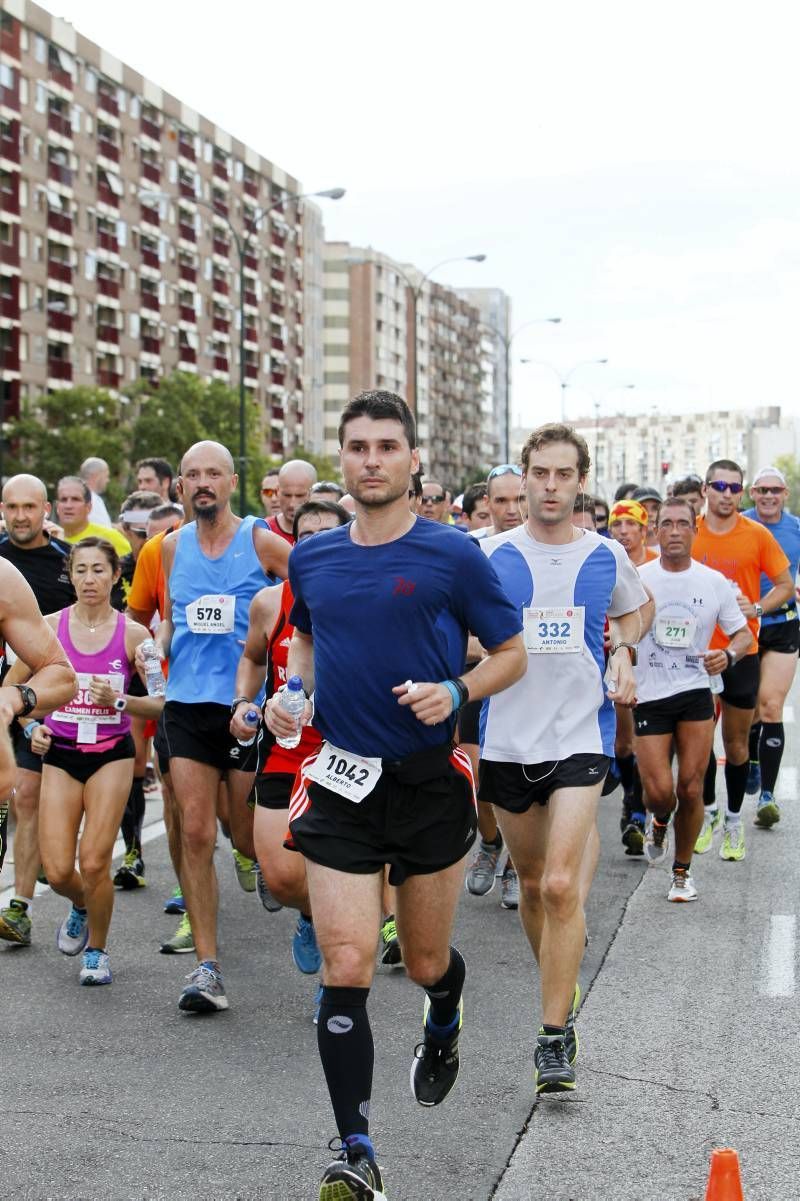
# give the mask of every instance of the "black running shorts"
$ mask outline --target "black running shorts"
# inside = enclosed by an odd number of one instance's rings
[[[482,801],[491,802],[495,807],[514,813],[526,813],[535,803],[544,806],[555,791],[566,788],[589,788],[603,783],[612,759],[600,754],[576,754],[564,760],[542,762],[537,764],[523,764],[480,759],[479,792]]]
[[[43,757],[37,754],[31,750],[30,742],[25,736],[20,725],[14,722],[11,727],[16,764],[18,768],[41,774],[42,769]]]
[[[797,654],[800,647],[800,621],[796,620],[772,623],[761,627],[758,641],[759,657],[767,652],[775,652],[789,654]]]
[[[44,766],[59,768],[76,780],[84,784],[106,764],[122,760],[133,760],[135,756],[135,745],[131,734],[126,734],[114,742],[113,746],[106,750],[91,752],[81,751],[72,746],[60,746],[53,742],[43,758]]]
[[[445,746],[396,762],[384,761],[383,771],[372,792],[358,804],[298,774],[289,814],[290,837],[285,845],[302,853],[308,860],[351,874],[372,874],[390,865],[389,884],[400,885],[410,876],[439,872],[462,859],[476,840],[477,810],[471,769],[465,752]]]
[[[714,715],[714,703],[712,694],[709,688],[687,690],[687,691],[653,701],[638,704],[634,709],[634,725],[636,736],[641,737],[674,733],[678,724],[682,722],[696,722],[712,719]]]
[[[722,700],[733,707],[748,710],[756,707],[760,679],[760,663],[758,654],[747,654],[721,674],[724,687],[721,696]]]
[[[223,772],[230,770],[255,771],[256,761],[255,743],[243,748],[229,731],[231,716],[229,706],[216,703],[188,703],[168,700],[164,706],[162,727],[169,759],[184,758],[209,765]]]
[[[292,791],[296,776],[289,773],[262,773],[257,776],[255,783],[255,792],[256,804],[260,807],[277,810],[288,810]]]

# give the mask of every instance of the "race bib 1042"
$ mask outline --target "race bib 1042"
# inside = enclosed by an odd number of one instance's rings
[[[529,653],[581,653],[584,643],[584,623],[585,611],[584,606],[568,607],[530,608],[524,611],[524,631],[526,647]]]
[[[235,612],[236,596],[204,595],[185,607],[187,626],[193,634],[228,634],[233,632],[235,627]]]
[[[359,803],[372,792],[382,773],[382,762],[380,758],[362,758],[334,746],[326,741],[322,746],[314,762],[303,772],[307,777],[341,796],[355,803]]]

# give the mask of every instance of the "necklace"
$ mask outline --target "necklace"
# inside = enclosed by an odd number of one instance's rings
[[[111,616],[116,616],[113,610],[109,613],[100,621],[95,622],[95,624],[91,625],[81,619],[77,612],[77,609],[73,607],[73,615],[78,622],[83,626],[88,629],[91,634],[95,633],[98,628],[107,623]]]

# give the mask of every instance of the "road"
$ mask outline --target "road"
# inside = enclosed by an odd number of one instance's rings
[[[746,802],[748,856],[742,864],[723,863],[714,852],[695,861],[700,902],[689,906],[667,905],[668,872],[625,857],[618,838],[619,793],[603,802],[600,822],[603,851],[588,911],[590,941],[582,971],[578,1092],[565,1100],[532,1102],[532,1044],[538,1022],[536,973],[515,915],[499,908],[499,889],[486,898],[464,897],[455,938],[468,962],[461,1078],[447,1103],[433,1112],[414,1105],[407,1082],[411,1056],[420,1033],[421,995],[399,970],[379,969],[370,1002],[377,1057],[372,1124],[390,1201],[701,1201],[712,1147],[730,1145],[739,1149],[746,1201],[795,1201],[800,1196],[799,1057],[794,931],[798,892],[795,727],[789,724],[787,755],[777,795],[785,802],[783,820],[772,833],[752,829],[752,798]],[[210,1018],[182,1015],[175,1005],[192,957],[157,953],[177,921],[161,911],[173,884],[156,800],[148,803],[147,890],[117,896],[110,946],[115,979],[111,988],[83,989],[77,985],[78,962],[56,953],[53,936],[67,904],[47,890],[35,902],[33,946],[1,949],[3,1136],[0,1140],[0,1177],[3,1199],[244,1199],[248,1201],[313,1200],[335,1130],[318,1060],[311,1014],[315,981],[299,975],[290,961],[291,914],[270,915],[235,882],[229,847],[221,836],[216,858],[221,884],[221,958],[232,1009]]]

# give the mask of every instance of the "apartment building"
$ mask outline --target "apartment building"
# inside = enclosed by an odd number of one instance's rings
[[[479,310],[482,339],[481,355],[482,369],[482,397],[483,425],[482,456],[486,462],[497,464],[506,453],[508,442],[508,422],[510,418],[510,356],[508,352],[511,335],[511,299],[501,288],[458,288],[458,295]]]
[[[426,474],[440,476],[455,488],[483,459],[483,410],[481,335],[478,310],[449,289],[425,279],[413,265],[399,263],[373,248],[328,242],[325,253],[324,300],[325,345],[324,358],[324,453],[336,454],[338,417],[348,400],[363,388],[384,388],[402,395],[415,413],[419,443]]]
[[[303,217],[297,180],[29,0],[3,0],[0,25],[0,375],[6,418],[43,393],[75,385],[97,385],[116,390],[142,379],[154,382],[177,369],[238,385],[240,313],[243,317],[244,351],[243,373],[248,396],[261,417],[266,448],[281,456],[303,439],[304,321]]]

